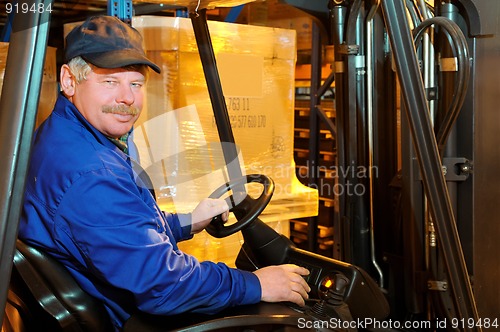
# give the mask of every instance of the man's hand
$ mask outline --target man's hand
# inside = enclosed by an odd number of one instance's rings
[[[191,233],[193,234],[197,233],[201,231],[209,224],[213,217],[218,215],[222,215],[222,219],[225,223],[228,219],[229,213],[229,207],[224,199],[218,199],[206,198],[201,201],[196,207],[193,211],[191,216],[192,220],[192,226]]]
[[[286,265],[270,266],[259,269],[253,272],[259,279],[262,291],[262,301],[269,302],[274,302],[287,301],[295,303],[301,306],[305,306],[305,299],[308,299],[308,293],[311,289],[302,276],[308,275],[309,273],[308,269],[291,264],[284,264]]]

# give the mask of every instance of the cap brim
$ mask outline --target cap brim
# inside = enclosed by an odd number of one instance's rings
[[[103,68],[118,68],[133,65],[143,64],[148,66],[156,72],[161,73],[160,67],[144,56],[135,51],[121,50],[119,51],[110,52],[90,53],[81,56],[85,59],[85,60],[98,67]]]

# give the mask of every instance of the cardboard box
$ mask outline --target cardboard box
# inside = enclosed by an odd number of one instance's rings
[[[296,31],[296,46],[298,51],[310,50],[312,46],[312,30],[313,18],[305,12],[295,7],[281,2],[277,0],[269,0],[264,2],[256,2],[248,4],[248,18],[249,24],[254,24],[285,29],[291,29]]]
[[[51,112],[58,94],[57,87],[56,53],[56,49],[52,47],[47,47],[44,70],[43,73],[41,93],[39,103],[36,124],[37,127],[45,120]],[[9,43],[5,42],[0,42],[0,93],[2,88],[9,46]]]
[[[231,124],[237,147],[243,174],[262,173],[271,177],[277,186],[271,202],[261,216],[262,220],[271,224],[285,234],[289,234],[288,219],[318,215],[318,191],[302,185],[296,176],[293,155],[294,125],[294,90],[296,51],[296,34],[294,30],[209,21],[208,25]],[[135,140],[142,152],[142,161],[147,170],[164,190],[159,193],[159,199],[167,211],[191,211],[198,202],[227,180],[227,173],[221,151],[216,147],[219,140],[207,87],[190,19],[183,18],[135,16],[132,24],[143,34],[148,56],[162,67],[162,75],[151,74],[147,89],[147,105],[135,131]],[[215,239],[203,232],[182,246],[183,251],[191,251],[199,258],[233,263],[241,243],[241,233],[222,239]],[[248,188],[250,194],[259,193],[259,185]]]

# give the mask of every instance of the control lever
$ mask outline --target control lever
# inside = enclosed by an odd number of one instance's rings
[[[321,300],[315,304],[305,312],[314,319],[321,321],[331,321],[331,319],[337,319],[339,323],[345,321],[349,322],[353,320],[349,307],[344,301],[344,296],[350,281],[343,273],[336,273],[332,276],[328,276],[324,277],[319,286],[318,294]],[[344,331],[356,331],[356,329],[348,328]]]
[[[237,267],[250,270],[265,266],[292,263],[306,268],[311,272],[305,279],[311,287],[310,299],[318,299],[327,298],[330,306],[336,306],[337,312],[345,304],[354,319],[362,318],[385,319],[389,314],[389,306],[384,294],[374,280],[362,269],[354,265],[323,256],[297,248],[292,241],[283,235],[279,234],[257,217],[251,224],[242,229],[244,243],[236,262]],[[331,278],[331,287],[337,287],[332,290],[327,290],[328,278]],[[345,318],[349,317],[346,313]]]

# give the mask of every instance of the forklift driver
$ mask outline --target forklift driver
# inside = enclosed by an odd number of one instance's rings
[[[186,312],[203,313],[214,313],[228,307],[265,301],[270,302],[287,301],[303,305],[310,289],[302,276],[309,274],[307,269],[291,264],[265,267],[253,272],[231,268],[223,264],[206,261],[202,262],[178,249],[177,242],[191,237],[205,228],[214,216],[222,214],[225,221],[228,216],[228,206],[223,199],[203,199],[190,214],[165,213],[160,210],[153,196],[134,171],[128,151],[127,138],[141,111],[149,67],[159,74],[160,68],[146,57],[139,32],[117,18],[108,16],[96,16],[90,18],[70,32],[66,38],[65,61],[60,73],[61,90],[52,113],[35,134],[27,180],[23,210],[18,237],[31,245],[41,248],[64,264],[84,290],[103,302],[117,331],[135,311],[164,315],[172,315]]]

